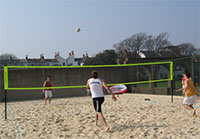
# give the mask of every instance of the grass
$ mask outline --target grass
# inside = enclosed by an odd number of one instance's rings
[[[168,86],[168,82],[157,82],[156,85],[158,88],[167,88]],[[173,87],[177,89],[182,87],[182,85],[181,81],[175,81],[175,85],[174,83],[175,87]],[[136,87],[147,87],[148,88],[149,87],[149,83],[145,83],[143,84],[137,84]]]
[[[178,95],[178,96],[182,95],[182,91],[178,92],[174,91],[177,89],[182,87],[182,81],[180,80],[176,81],[175,80],[174,87],[173,95]],[[157,88],[168,88],[168,82],[157,82],[156,84]],[[146,84],[137,84],[136,87],[147,88],[149,88],[149,83],[144,83]]]
[[[156,85],[158,88],[167,88],[168,86],[168,82],[157,82]],[[149,83],[144,83],[146,84],[137,84],[136,87],[141,87],[148,88],[149,87]]]

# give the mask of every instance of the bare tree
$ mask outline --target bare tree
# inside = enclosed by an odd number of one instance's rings
[[[0,60],[10,60],[19,59],[13,54],[5,53],[0,55]]]
[[[145,49],[148,51],[154,51],[154,43],[155,45],[154,39],[152,35],[148,35],[150,36],[147,36],[147,38],[145,42]]]
[[[147,37],[146,33],[139,33],[137,34],[136,34],[132,36],[131,37],[131,41],[134,47],[133,48],[133,52],[137,52],[143,50],[145,47],[145,42],[147,38]]]
[[[17,57],[13,54],[5,53],[6,54],[1,54],[0,57],[0,66],[7,65],[15,65],[19,63],[19,61]]]
[[[189,55],[198,54],[198,49],[196,48],[195,47],[193,44],[189,43],[183,43],[178,46],[180,50],[181,55]]]
[[[137,57],[137,52],[143,50],[145,47],[145,42],[147,38],[147,37],[146,33],[144,33],[140,32],[142,33],[135,34],[131,36],[132,37],[126,39],[122,41],[117,44],[113,45],[114,49],[115,48],[118,55],[126,55],[125,57],[132,55],[130,56],[135,57]]]
[[[157,37],[154,38],[154,49],[155,51],[159,51],[166,46],[170,45],[170,41],[168,40],[169,36],[169,33],[163,32],[164,33],[160,33]]]

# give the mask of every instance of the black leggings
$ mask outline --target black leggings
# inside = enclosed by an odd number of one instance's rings
[[[94,108],[96,112],[102,112],[101,108],[101,104],[102,105],[104,101],[104,97],[99,97],[97,98],[93,98],[93,102]]]

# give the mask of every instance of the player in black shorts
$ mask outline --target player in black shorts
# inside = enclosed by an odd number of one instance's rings
[[[104,97],[96,97],[98,98],[93,98],[93,102],[94,108],[96,112],[102,112],[101,108],[101,104],[102,105],[104,101]]]
[[[106,122],[104,117],[103,116],[101,106],[103,104],[104,100],[104,95],[102,90],[102,86],[112,95],[112,99],[115,101],[117,100],[113,93],[112,92],[106,85],[104,81],[98,78],[98,73],[95,71],[93,71],[92,74],[92,78],[88,79],[86,87],[86,89],[90,89],[91,94],[92,96],[94,108],[96,112],[96,116],[95,114],[96,120],[95,120],[97,127],[98,125],[98,118],[100,118],[106,128],[106,131],[109,131],[110,128],[108,126]]]

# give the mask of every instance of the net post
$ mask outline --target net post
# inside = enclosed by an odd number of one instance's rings
[[[173,95],[174,87],[173,80],[171,80],[171,91],[170,89],[171,93],[171,103],[173,103]]]
[[[5,88],[4,91],[4,95],[5,107],[5,118],[7,121],[7,94]]]
[[[4,89],[7,89],[8,87],[8,67],[6,66],[4,66]]]
[[[170,84],[171,88],[170,90],[171,92],[171,103],[173,103],[173,96],[174,86],[173,73],[173,62],[171,60],[170,65],[170,73],[171,85]]]

